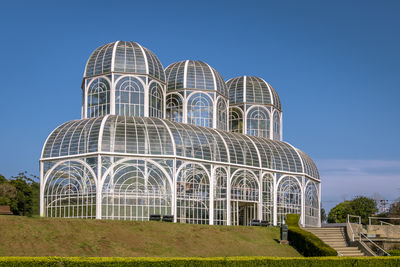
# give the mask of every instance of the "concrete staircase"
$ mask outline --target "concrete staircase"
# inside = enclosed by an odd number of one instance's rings
[[[358,247],[351,247],[347,244],[345,231],[345,227],[336,227],[334,228],[303,228],[306,230],[314,234],[328,245],[337,251],[339,256],[346,256],[350,257],[355,256],[353,257],[366,256]]]

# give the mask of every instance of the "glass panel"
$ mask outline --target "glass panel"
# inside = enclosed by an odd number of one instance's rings
[[[144,116],[144,85],[140,80],[135,77],[131,76],[126,76],[118,80],[116,86],[115,92],[116,114],[126,116]]]

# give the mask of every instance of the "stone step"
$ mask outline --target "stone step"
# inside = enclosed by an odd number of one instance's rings
[[[333,248],[338,248],[345,247],[348,245],[344,243],[337,244],[325,243],[328,245]]]
[[[348,247],[344,246],[346,247],[338,247],[339,250],[354,251],[360,251],[358,247]]]
[[[365,257],[365,255],[363,254],[342,254],[343,257]]]
[[[358,249],[358,247],[352,247],[348,246],[346,239],[346,234],[344,228],[340,227],[341,228],[306,228],[306,230],[312,233],[322,240],[325,243],[334,249],[340,254],[344,256],[350,257],[354,257],[365,256],[363,252]]]
[[[320,237],[318,238],[324,241],[341,241],[346,242],[346,239],[344,238],[339,238],[331,237],[333,238],[327,237]]]
[[[331,239],[336,239],[334,238],[338,239],[342,239],[344,240],[347,239],[343,236],[338,235],[334,236],[335,235],[330,236],[316,235],[317,236],[320,238]]]

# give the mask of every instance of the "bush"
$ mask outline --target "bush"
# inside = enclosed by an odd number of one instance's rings
[[[400,256],[400,250],[396,249],[397,250],[389,250],[388,253],[392,256]]]
[[[338,266],[400,266],[400,257],[325,257],[303,258],[256,257],[232,257],[224,258],[220,257],[210,258],[120,258],[107,258],[61,257],[0,257],[0,267],[7,266],[99,266],[286,266],[290,267],[315,266],[322,267],[329,266],[329,267]]]
[[[300,228],[298,224],[300,217],[298,214],[289,214],[285,217],[287,218],[286,222],[288,226],[288,238],[291,245],[296,248],[296,250],[306,257],[325,256],[337,256],[337,252],[332,248],[324,243],[323,241],[313,234],[304,230]]]

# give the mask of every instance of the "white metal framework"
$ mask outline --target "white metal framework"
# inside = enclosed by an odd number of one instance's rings
[[[320,226],[320,178],[316,166],[308,155],[281,140],[281,119],[280,102],[275,90],[258,77],[242,77],[231,79],[228,83],[235,93],[229,104],[227,87],[218,73],[206,63],[199,61],[184,61],[172,64],[166,69],[167,79],[157,58],[150,51],[136,43],[120,41],[97,48],[88,61],[84,78],[84,98],[82,118],[62,124],[49,135],[43,147],[40,163],[41,177],[40,198],[41,216],[130,220],[148,220],[151,214],[174,215],[174,222],[225,225],[248,225],[252,219],[264,220],[275,225],[283,223],[287,213],[301,213],[301,225]]]
[[[229,92],[230,110],[230,116],[229,118],[231,126],[230,130],[232,131],[255,136],[268,138],[276,140],[282,140],[281,103],[278,95],[272,86],[259,77],[247,76],[242,76],[240,77],[233,78],[226,82],[227,84]]]
[[[174,63],[167,67],[165,71],[167,84],[167,102],[166,117],[171,120],[206,127],[214,128],[224,130],[228,130],[228,91],[225,83],[220,74],[213,68],[206,63],[201,61],[186,60]]]

